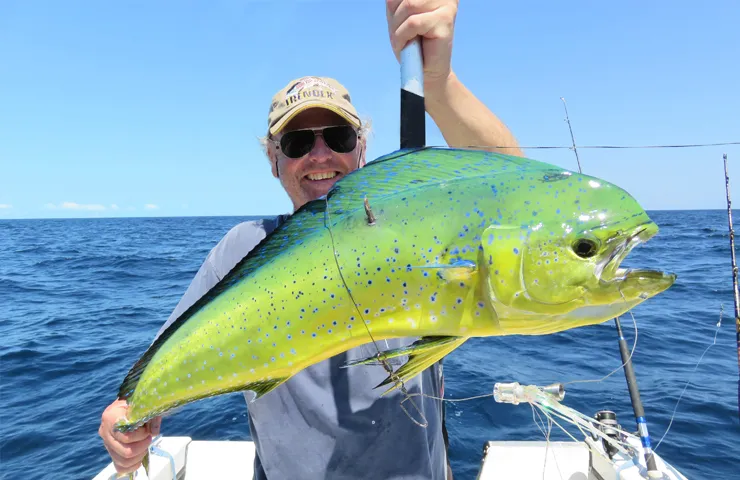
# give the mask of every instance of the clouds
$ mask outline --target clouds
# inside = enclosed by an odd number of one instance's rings
[[[0,204],[0,210],[12,209],[12,205],[8,204]]]
[[[96,211],[102,211],[106,210],[106,206],[99,204],[81,204],[74,202],[63,202],[59,204],[47,203],[44,208],[55,210],[57,209],[66,210]]]
[[[155,204],[146,204],[145,207],[145,209],[152,210],[160,208]]]

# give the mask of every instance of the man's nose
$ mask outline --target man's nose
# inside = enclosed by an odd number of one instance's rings
[[[331,158],[332,154],[332,150],[327,146],[323,138],[324,137],[318,134],[315,140],[314,146],[310,153],[310,160],[317,162],[323,162],[327,161]]]

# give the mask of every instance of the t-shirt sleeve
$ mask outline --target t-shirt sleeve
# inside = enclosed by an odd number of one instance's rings
[[[240,223],[230,230],[209,253],[185,292],[168,319],[156,334],[155,339],[184,312],[215,285],[243,258],[262,240],[266,237],[266,228],[272,231],[274,220],[258,220]]]

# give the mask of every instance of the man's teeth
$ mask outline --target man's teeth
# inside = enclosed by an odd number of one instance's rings
[[[307,177],[311,180],[317,180],[330,179],[335,177],[336,176],[336,172],[326,172],[328,173],[324,173],[308,174]]]

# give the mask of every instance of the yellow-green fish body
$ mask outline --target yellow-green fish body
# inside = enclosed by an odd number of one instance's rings
[[[170,326],[152,345],[124,380],[118,395],[129,403],[128,418],[118,428],[128,430],[177,406],[218,394],[252,389],[258,398],[306,367],[360,345],[390,337],[423,337],[414,347],[381,354],[380,359],[410,353],[412,359],[396,372],[401,379],[409,379],[473,336],[550,333],[609,320],[671,286],[676,276],[651,271],[619,269],[619,263],[636,244],[653,236],[658,229],[635,200],[622,189],[601,180],[528,159],[475,151],[448,149],[425,149],[388,155],[341,179],[325,197],[305,205],[255,248],[225,278]]]

